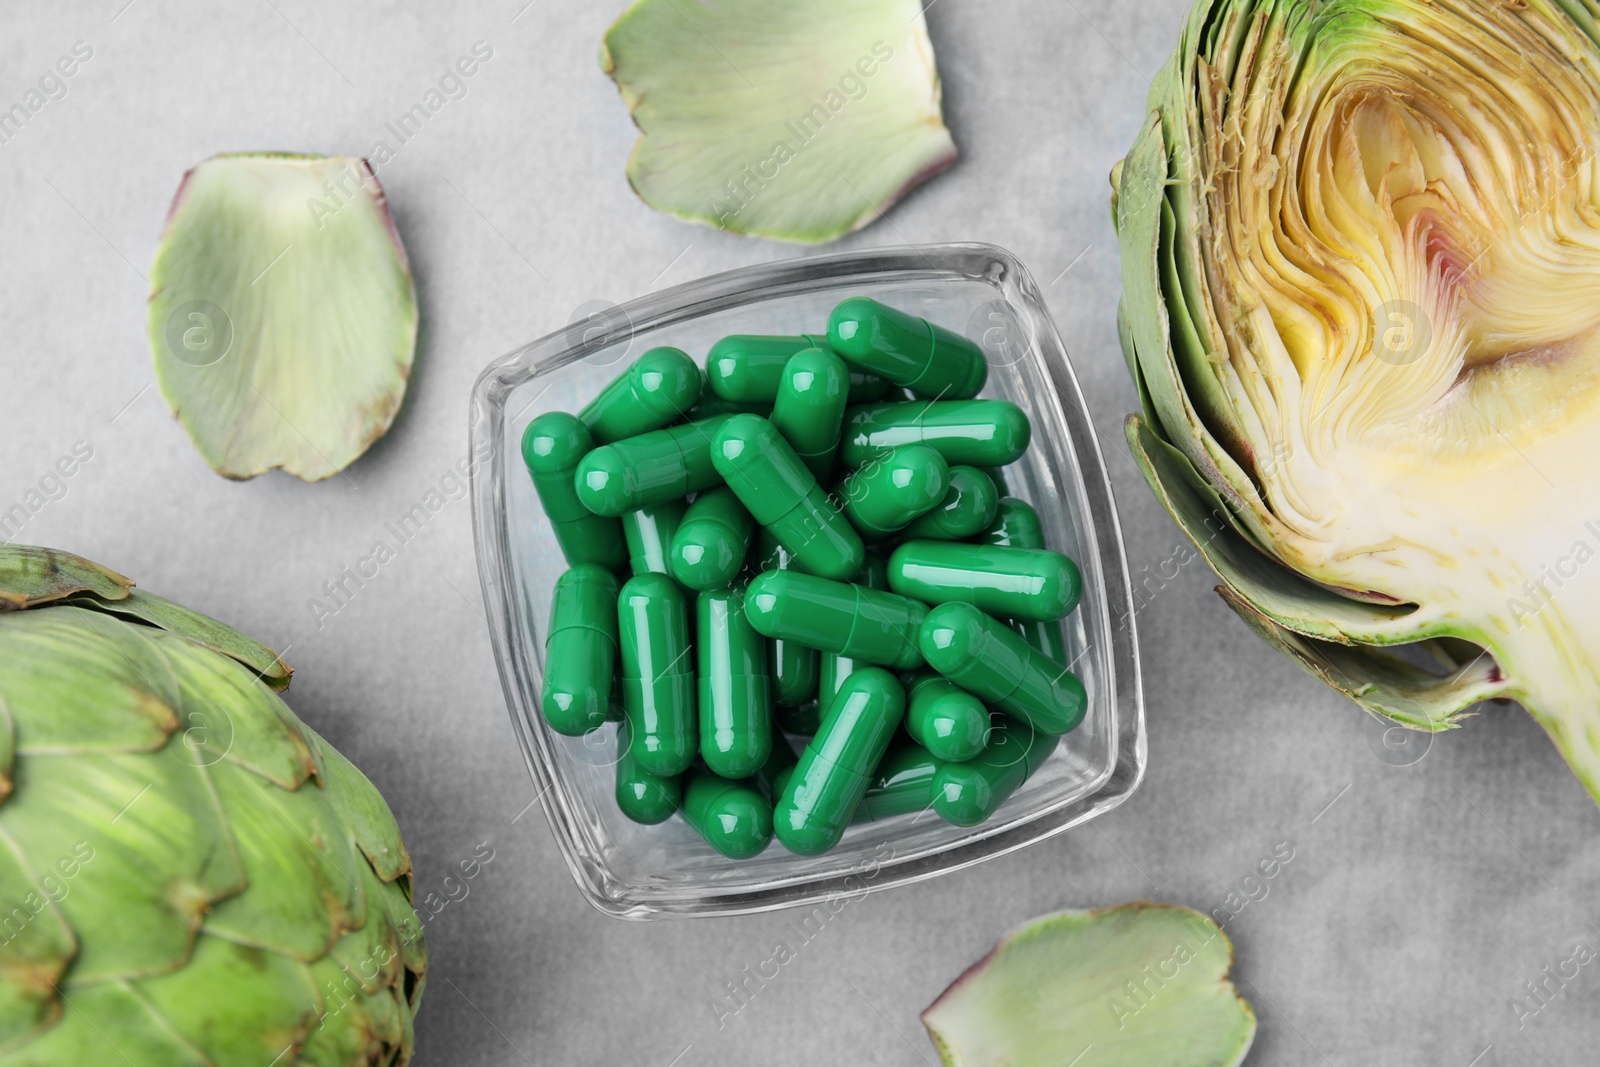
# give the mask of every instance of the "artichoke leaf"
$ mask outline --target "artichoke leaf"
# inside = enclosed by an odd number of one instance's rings
[[[416,296],[409,264],[376,176],[363,159],[259,153],[215,156],[189,170],[175,196],[151,273],[148,330],[160,390],[203,458],[225,478],[247,479],[277,467],[310,482],[344,470],[388,430],[401,405],[414,356],[418,322]]]
[[[32,546],[8,544],[0,547],[0,611],[20,610],[86,592],[108,601],[125,598],[134,583],[115,572],[70,553]]]
[[[921,1016],[946,1067],[1056,1067],[1079,1062],[1107,1067],[1236,1067],[1248,1052],[1256,1032],[1255,1014],[1227,977],[1233,964],[1232,944],[1212,920],[1191,909],[1141,902],[1112,908],[1061,912],[1035,921],[1010,934],[947,989]]]
[[[57,988],[78,947],[72,933],[50,895],[61,885],[58,872],[51,866],[35,869],[0,831],[0,899],[8,910],[0,914],[0,1049],[13,1046],[56,1021],[63,1010]]]
[[[95,602],[92,606],[103,612],[138,621],[191,639],[250,668],[270,687],[279,691],[287,688],[292,670],[276,652],[252,638],[205,615],[139,589],[130,589],[127,598],[108,603]]]
[[[957,148],[942,118],[940,81],[919,0],[817,0],[804,4],[772,4],[758,0],[639,0],[606,32],[600,64],[614,80],[641,133],[627,167],[629,182],[643,200],[658,211],[725,230],[803,243],[828,242],[874,221],[910,189],[954,163]]]
[[[121,980],[82,985],[70,985],[62,991],[71,1008],[58,1025],[52,1027],[25,1047],[0,1056],[0,1067],[52,1067],[63,1064],[86,1065],[122,1065],[126,1067],[215,1067],[215,1063],[175,1032],[159,1013]]]

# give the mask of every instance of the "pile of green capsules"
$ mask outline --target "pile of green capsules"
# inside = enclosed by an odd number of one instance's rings
[[[859,296],[835,307],[825,336],[730,336],[710,348],[705,373],[678,348],[655,348],[643,354],[577,415],[548,412],[530,422],[522,441],[525,462],[569,567],[555,585],[546,642],[542,714],[557,733],[580,736],[620,716],[615,796],[622,811],[637,823],[659,823],[676,812],[722,854],[741,859],[763,851],[773,836],[797,855],[832,849],[851,822],[930,809],[954,825],[980,824],[1033,773],[1085,714],[1086,691],[1066,666],[1059,622],[1077,604],[1082,580],[1073,561],[1044,547],[1040,518],[1026,502],[1006,496],[1001,471],[1028,448],[1032,428],[1016,404],[976,397],[988,378],[983,351],[963,336]],[[798,758],[788,737],[810,737]]]

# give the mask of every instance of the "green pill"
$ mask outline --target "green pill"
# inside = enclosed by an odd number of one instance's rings
[[[987,363],[981,348],[968,339],[917,317],[862,296],[845,300],[836,306],[829,318],[828,343],[839,356],[920,396],[955,399],[973,398],[983,387],[987,378]]]
[[[994,483],[987,474],[975,467],[957,465],[949,468],[949,487],[941,502],[907,527],[903,536],[910,538],[956,541],[965,540],[981,533],[993,522],[997,514],[999,497]]]
[[[594,446],[589,430],[575,417],[563,412],[549,412],[536,417],[525,430],[521,442],[522,454],[540,501],[567,562],[572,565],[591,563],[614,569],[621,566],[625,558],[623,532],[614,519],[598,516],[582,504],[573,481],[581,462]]]
[[[611,382],[578,415],[588,428],[596,444],[603,445],[658,429],[680,420],[697,402],[702,391],[703,379],[698,367],[688,355],[676,348],[660,347],[647,351],[625,371]]]
[[[625,723],[619,726],[617,734],[618,758],[615,768],[616,776],[616,800],[619,808],[627,818],[637,823],[652,825],[663,822],[680,808],[682,800],[682,784],[679,776],[659,777],[641,769],[631,750],[630,737]]]
[[[814,702],[817,694],[819,651],[793,641],[769,640],[769,672],[773,703],[781,709],[798,709]],[[792,557],[768,530],[762,529],[758,532],[753,570],[756,574],[768,570],[788,570],[792,565]],[[814,732],[816,715],[814,711],[810,713],[811,730],[791,730],[800,734]]]
[[[891,450],[881,457],[872,459],[851,474],[839,485],[834,494],[845,517],[866,539],[879,540],[905,527],[942,501],[949,485],[949,470],[943,457],[933,449],[919,445],[908,445]]]
[[[854,821],[876,821],[900,815],[924,812],[932,807],[934,779],[943,765],[942,761],[920,745],[903,743],[891,748],[877,767],[870,784],[857,809]]]
[[[750,583],[745,602],[746,614],[757,630],[768,637],[799,641],[813,648],[873,664],[903,670],[913,669],[924,665],[916,636],[928,611],[924,605],[899,595],[792,571],[763,573]]]
[[[773,807],[752,782],[729,781],[703,771],[692,771],[687,775],[683,793],[682,812],[685,822],[721,854],[732,859],[749,859],[765,849],[773,834]]]
[[[713,345],[707,355],[707,377],[712,395],[727,401],[756,405],[765,404],[769,410],[779,394],[784,369],[789,359],[801,351],[813,348],[828,350],[827,338],[819,335],[776,336],[762,335],[733,335],[720,340]],[[848,368],[849,403],[862,403],[884,398],[893,387],[887,380],[855,368]]]
[[[987,614],[1029,621],[1047,621],[1062,618],[1073,610],[1079,599],[1082,584],[1077,566],[1066,556],[1051,550],[924,540],[908,540],[897,548],[889,560],[889,580],[892,591],[931,604],[962,602],[971,604]]]
[[[879,404],[872,404],[851,408],[847,413],[839,459],[848,467],[858,467],[894,448],[909,444],[923,444],[938,450],[950,465],[1001,466],[1014,462],[1025,452],[1031,437],[1031,427],[1023,410],[1008,401],[983,399]]]
[[[963,763],[946,763],[936,774],[932,788],[932,804],[936,813],[946,821],[959,826],[976,826],[991,817],[1001,804],[1031,777],[1057,747],[1059,737],[1032,730],[1025,724],[997,715],[989,743],[976,759]]]
[[[771,746],[771,706],[768,687],[766,643],[744,616],[744,591],[735,587],[699,593],[696,606],[698,671],[699,749],[702,760],[713,773],[728,779],[742,779],[756,772],[768,757]]]
[[[990,713],[980,700],[933,671],[919,672],[908,685],[905,727],[909,736],[939,759],[958,762],[973,759],[983,751],[989,731]]]
[[[578,464],[575,480],[578,497],[586,508],[597,515],[618,516],[625,512],[680,497],[712,487],[720,480],[711,458],[713,437],[729,417],[718,417],[653,431],[596,448]]]
[[[845,364],[829,350],[811,347],[797,353],[785,364],[771,415],[771,421],[821,483],[830,477],[840,437],[845,408],[848,402],[849,374]]]
[[[758,523],[769,529],[792,556],[797,566],[811,573],[844,580],[858,571],[864,558],[864,544],[818,484],[814,476],[770,421],[749,414],[729,417],[718,430],[712,456],[715,468]]]
[[[920,631],[919,644],[929,665],[961,688],[1047,734],[1064,734],[1078,725],[1086,711],[1086,694],[1081,682],[1064,667],[1045,658],[1029,646],[1021,636],[968,603],[953,602],[940,605],[929,611]]]
[[[720,486],[700,493],[688,509],[671,543],[671,573],[684,585],[696,591],[725,587],[736,578],[743,565],[755,528],[754,520],[729,488]]]
[[[849,676],[868,664],[829,652],[821,652],[820,657],[818,691],[817,695],[821,708],[827,706]],[[855,584],[882,591],[888,591],[886,558],[874,552],[868,552],[865,564],[854,580]]]
[[[801,855],[817,855],[836,845],[868,788],[904,714],[905,695],[898,681],[886,671],[868,667],[853,675],[831,704],[818,731],[806,747],[774,812],[775,831],[780,841],[791,851]]]
[[[671,500],[626,512],[620,518],[627,545],[631,573],[635,575],[647,573],[671,574],[671,548],[674,537],[683,519],[687,506],[681,499]]]
[[[1002,497],[995,520],[981,536],[980,543],[1031,549],[1042,549],[1046,547],[1043,525],[1036,511],[1023,500],[1012,497]],[[1030,646],[1052,662],[1063,663],[1068,661],[1064,636],[1058,623],[1021,620],[1008,620],[1014,629],[1023,636]]]
[[[684,772],[698,751],[695,673],[691,655],[690,629],[684,592],[676,582],[664,575],[651,573],[632,577],[622,587],[617,606],[625,717],[633,740],[632,750],[641,770],[664,778]]]
[[[604,724],[610,706],[618,644],[617,579],[609,570],[598,565],[583,564],[566,571],[555,583],[548,631],[545,643],[545,675],[540,704],[545,718],[555,732],[577,737]]]
[[[774,805],[782,795],[797,763],[797,757],[786,738],[780,733],[774,733],[768,757],[754,776],[764,796]]]

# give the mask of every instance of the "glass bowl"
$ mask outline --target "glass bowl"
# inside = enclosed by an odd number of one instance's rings
[[[608,308],[494,361],[478,378],[471,403],[472,493],[477,554],[491,636],[512,723],[560,849],[582,892],[602,912],[626,918],[744,913],[809,903],[924,879],[1022,848],[1107,812],[1131,794],[1143,776],[1146,743],[1133,612],[1120,532],[1100,449],[1060,338],[1030,275],[1009,252],[987,245],[955,244],[818,256],[729,271]],[[1025,409],[1034,429],[1031,449],[1004,472],[1010,493],[1031,502],[1043,520],[1049,545],[1076,560],[1085,579],[1081,604],[1062,624],[1073,664],[1090,698],[1085,718],[1030,780],[985,824],[968,829],[948,824],[927,812],[852,826],[836,849],[813,858],[793,855],[775,841],[755,858],[736,862],[718,855],[677,818],[653,827],[624,818],[614,800],[615,725],[576,739],[555,734],[541,720],[543,637],[554,582],[566,566],[519,455],[525,425],[545,410],[577,411],[633,358],[652,347],[671,344],[701,360],[712,342],[730,333],[821,334],[833,305],[852,294],[870,296],[980,341],[991,364],[984,395],[1008,399]]]

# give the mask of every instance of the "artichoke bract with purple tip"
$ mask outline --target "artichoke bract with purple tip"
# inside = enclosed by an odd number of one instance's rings
[[[407,1063],[428,960],[420,926],[410,904],[410,860],[392,815],[372,783],[297,718],[276,692],[288,684],[289,670],[271,650],[221,624],[139,590],[119,574],[64,552],[0,545],[0,1067],[75,1067],[86,1064],[342,1067]]]
[[[1600,5],[1591,0],[1201,0],[1188,19],[1178,50],[1151,87],[1151,118],[1112,180],[1123,269],[1122,342],[1144,409],[1127,422],[1127,438],[1150,486],[1221,578],[1220,594],[1268,642],[1375,714],[1419,730],[1446,730],[1477,701],[1516,698],[1540,721],[1587,790],[1600,800],[1600,557],[1600,302]]]

